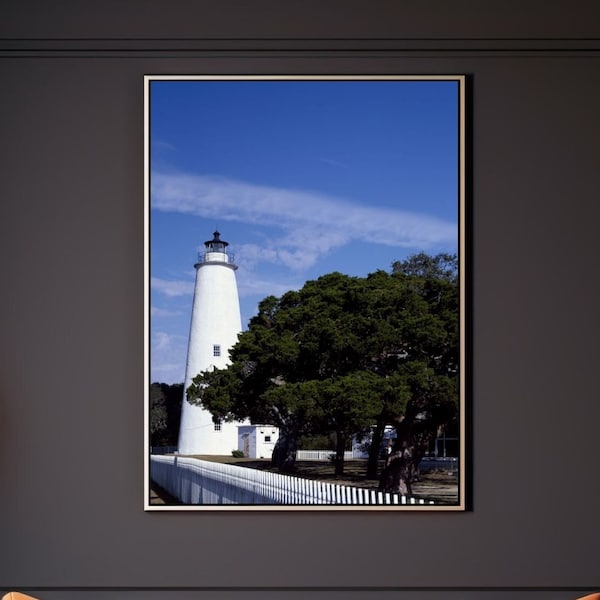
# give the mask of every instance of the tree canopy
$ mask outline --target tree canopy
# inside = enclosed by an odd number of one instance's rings
[[[306,283],[300,290],[287,292],[279,298],[270,295],[261,302],[257,313],[230,352],[231,364],[225,369],[204,372],[195,377],[187,392],[189,402],[203,404],[216,418],[229,420],[250,418],[253,422],[274,424],[281,432],[272,460],[284,471],[293,470],[298,437],[334,431],[337,439],[335,464],[337,473],[343,473],[343,453],[347,439],[361,432],[371,431],[373,440],[369,468],[372,477],[376,474],[380,443],[385,425],[393,425],[397,433],[395,452],[409,449],[412,457],[408,471],[414,470],[426,446],[438,430],[456,417],[458,405],[459,296],[456,273],[456,257],[445,255],[430,257],[422,254],[393,264],[392,273],[378,271],[362,278],[332,273]]]
[[[181,409],[181,400],[183,392],[183,384],[176,384],[170,385],[163,383],[153,382],[150,387],[150,446],[173,446],[177,444]]]

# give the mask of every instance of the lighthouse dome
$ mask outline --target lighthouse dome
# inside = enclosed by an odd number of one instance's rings
[[[204,242],[205,249],[203,253],[199,253],[196,267],[200,266],[207,263],[224,263],[237,270],[234,260],[234,256],[228,249],[229,243],[220,238],[220,233],[217,229],[213,234],[213,238]]]
[[[225,241],[220,239],[220,233],[217,229],[213,234],[213,239],[205,241],[204,244],[207,250],[217,252],[224,252],[229,244]]]

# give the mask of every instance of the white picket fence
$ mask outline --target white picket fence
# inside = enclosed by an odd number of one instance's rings
[[[266,471],[178,456],[154,456],[150,457],[150,477],[157,484],[185,504],[196,505],[216,505],[225,504],[248,505],[393,505],[424,504],[423,500],[408,499],[403,496],[371,490],[316,481]]]
[[[305,460],[326,461],[331,460],[332,457],[335,456],[335,451],[329,450],[296,450],[296,460]],[[344,456],[344,460],[350,460],[355,458],[353,451],[345,451]]]

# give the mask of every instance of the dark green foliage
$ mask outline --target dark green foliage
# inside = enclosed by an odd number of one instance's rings
[[[443,253],[433,256],[422,252],[417,254],[412,255],[403,261],[395,261],[392,265],[392,269],[393,273],[400,273],[412,277],[417,277],[429,281],[447,281],[452,283],[456,283],[458,276],[458,255]]]
[[[242,450],[234,449],[236,450],[232,450],[232,457],[237,458],[242,458],[244,457],[244,453]]]
[[[226,369],[206,372],[197,376],[188,390],[188,397],[192,403],[201,403],[220,419],[250,419],[254,422],[272,423],[281,429],[273,461],[283,470],[293,470],[298,440],[303,436],[335,434],[335,473],[343,473],[343,452],[353,435],[374,429],[369,474],[375,476],[380,442],[385,425],[393,425],[398,433],[397,446],[410,448],[416,466],[426,447],[442,428],[455,421],[458,407],[459,297],[456,256],[440,255],[433,257],[421,254],[394,264],[393,273],[378,271],[362,278],[332,273],[306,283],[301,290],[288,292],[280,298],[268,297],[260,303],[258,312],[231,352],[232,364]]]
[[[335,437],[335,433],[331,432],[326,434],[321,434],[300,436],[298,443],[298,449],[303,450],[334,450],[336,441]]]
[[[182,397],[183,397],[183,384],[175,384],[171,385],[156,382],[151,384],[150,389],[150,446],[172,446],[177,445],[178,439]]]

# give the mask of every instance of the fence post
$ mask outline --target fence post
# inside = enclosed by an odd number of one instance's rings
[[[434,504],[434,502],[385,492],[295,477],[271,472],[177,456],[151,455],[150,460],[150,478],[183,503],[196,504],[283,504],[301,505],[322,504],[363,505]]]

